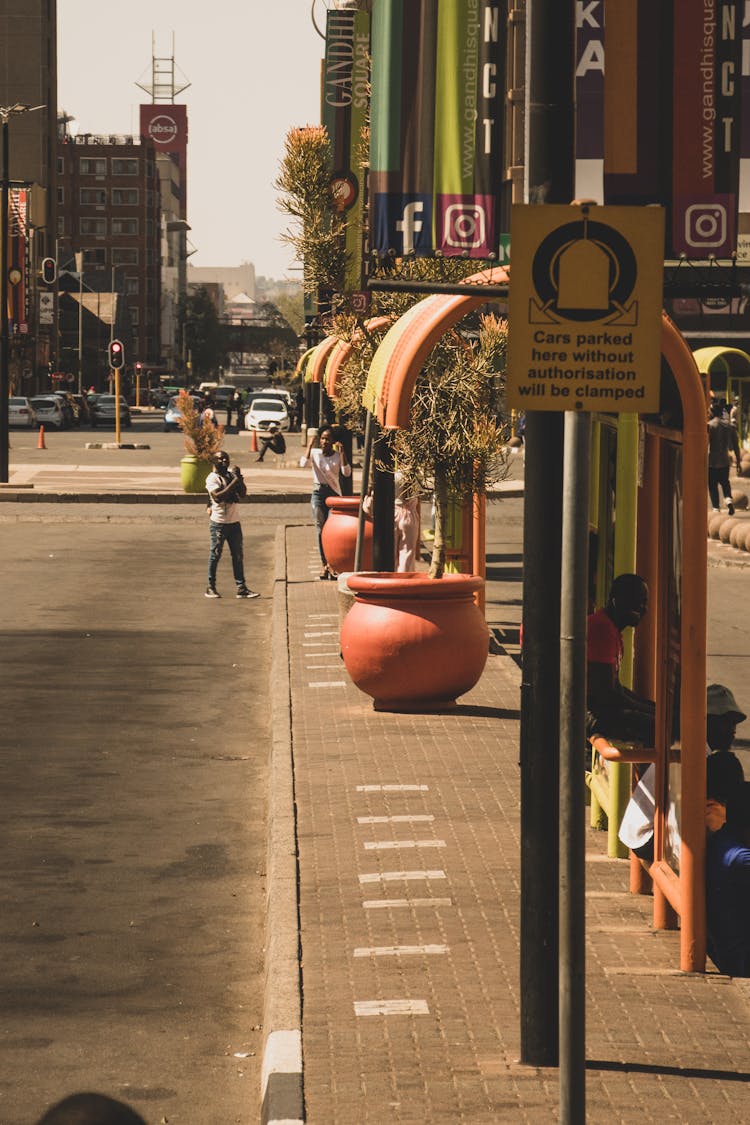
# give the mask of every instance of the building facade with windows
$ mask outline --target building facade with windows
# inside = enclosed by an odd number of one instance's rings
[[[10,116],[8,127],[8,176],[20,186],[11,188],[10,211],[11,244],[9,259],[23,271],[23,281],[11,294],[10,381],[17,394],[49,388],[49,371],[55,357],[56,341],[54,299],[40,290],[38,279],[39,265],[44,257],[55,255],[55,170],[57,103],[57,6],[54,0],[1,0],[0,15],[0,105],[7,107],[22,105],[42,108]],[[40,309],[40,294],[48,303]]]
[[[131,346],[126,358],[128,366],[140,362],[145,367],[158,365],[161,358],[161,249],[159,176],[153,143],[127,136],[64,135],[58,142],[57,155],[58,255],[61,265],[81,252],[85,287],[125,294],[131,318]]]

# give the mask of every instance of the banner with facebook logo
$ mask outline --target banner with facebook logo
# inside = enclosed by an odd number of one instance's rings
[[[372,11],[372,65],[370,191],[372,249],[382,256],[459,256],[485,259],[498,257],[500,236],[499,211],[503,166],[502,156],[507,3],[493,0],[378,0]]]

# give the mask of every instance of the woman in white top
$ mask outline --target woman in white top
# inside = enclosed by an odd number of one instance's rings
[[[348,477],[352,471],[341,443],[333,441],[333,433],[330,427],[325,426],[318,435],[320,447],[314,448],[315,439],[311,440],[299,464],[304,467],[309,461],[313,471],[314,485],[311,497],[311,506],[318,532],[318,545],[322,566],[320,579],[334,579],[337,575],[328,565],[322,545],[322,530],[330,512],[325,502],[328,497],[341,494],[339,474]]]

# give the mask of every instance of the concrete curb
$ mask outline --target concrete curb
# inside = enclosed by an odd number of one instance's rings
[[[276,531],[272,634],[271,691],[272,731],[269,776],[266,937],[265,949],[264,1040],[261,1081],[261,1125],[282,1122],[286,1125],[297,1125],[305,1120],[302,1055],[298,866],[291,724],[291,709],[286,582],[286,526],[279,526]]]

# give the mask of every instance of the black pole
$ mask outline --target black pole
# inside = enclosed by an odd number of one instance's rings
[[[362,559],[364,539],[365,520],[364,501],[370,487],[370,472],[373,432],[375,423],[372,414],[367,410],[365,428],[362,476],[360,494],[360,506],[358,516],[357,536],[355,549],[354,572],[362,570]]]
[[[394,476],[392,468],[392,453],[389,442],[373,419],[377,435],[374,441],[372,478],[373,482],[373,571],[393,572],[395,563],[394,506]]]
[[[525,430],[523,650],[521,705],[521,947],[520,955],[521,1061],[528,1065],[549,1066],[558,1064],[558,920],[559,812],[558,807],[560,663],[559,655],[563,428],[561,414],[528,412]],[[574,193],[574,147],[573,116],[575,4],[556,0],[529,0],[527,5],[526,130],[527,203],[570,203]]]
[[[588,533],[591,423],[590,414],[566,412],[563,497],[560,644],[560,915],[559,1022],[560,1062],[559,1076],[561,1125],[578,1125],[586,1120],[585,977],[585,813],[584,788],[581,782],[581,747],[585,745],[586,705],[586,620],[588,581]]]
[[[9,364],[8,276],[8,256],[9,238],[8,224],[9,202],[9,140],[7,115],[2,117],[2,177],[0,195],[0,220],[1,224],[0,249],[0,442],[0,482],[5,483],[9,482],[9,395],[10,391]]]

